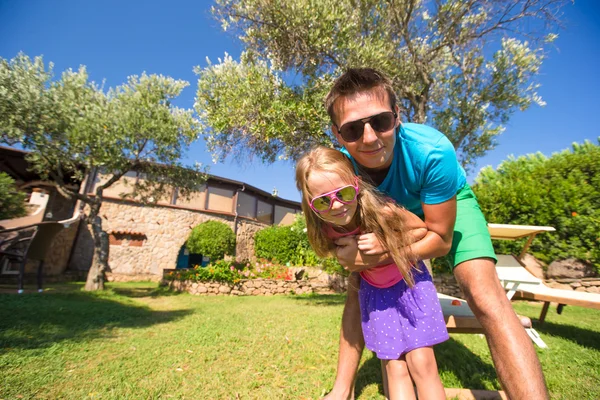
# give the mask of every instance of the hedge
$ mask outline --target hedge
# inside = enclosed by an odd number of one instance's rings
[[[484,168],[477,177],[473,188],[483,212],[489,222],[529,225],[546,225],[555,227],[557,232],[538,235],[532,244],[530,252],[539,259],[547,263],[560,259],[572,257],[592,263],[600,272],[600,145],[600,137],[597,145],[587,141],[582,144],[573,144],[572,150],[566,150],[548,157],[539,153],[506,160],[495,171],[490,167]],[[524,240],[518,242],[494,241],[496,251],[500,253],[517,253],[524,244]]]

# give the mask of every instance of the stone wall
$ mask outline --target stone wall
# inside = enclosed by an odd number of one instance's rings
[[[189,293],[195,295],[211,296],[220,295],[240,296],[249,295],[259,295],[266,296],[290,294],[303,294],[308,293],[323,294],[344,293],[347,289],[347,279],[339,275],[329,275],[325,273],[321,273],[316,276],[306,276],[300,279],[288,280],[254,279],[245,279],[235,283],[182,281],[176,280],[163,280],[162,285],[167,286],[172,290]]]
[[[106,280],[109,282],[161,282],[161,276],[149,274],[114,274],[109,271],[106,275]]]
[[[464,295],[461,290],[453,274],[437,274],[433,276],[433,281],[436,288],[438,292],[444,294],[455,297],[464,298]]]
[[[347,279],[339,275],[329,275],[321,270],[307,268],[307,278],[289,281],[260,279],[256,280],[243,280],[236,284],[228,284],[213,282],[171,281],[163,280],[162,283],[177,291],[186,291],[195,295],[264,295],[314,293],[344,293],[347,289]],[[600,278],[584,278],[576,279],[546,280],[548,286],[559,289],[581,291],[593,293],[600,293]],[[432,278],[438,292],[455,297],[465,298],[453,274],[438,274]],[[296,268],[291,272],[302,270],[302,268]]]
[[[323,294],[342,293],[346,292],[348,283],[347,278],[338,274],[331,275],[317,268],[307,267],[291,267],[290,272],[293,280],[246,279],[234,284],[215,282],[200,282],[162,279],[161,284],[179,292],[187,292],[194,295],[231,295],[235,296],[252,295],[264,295],[295,294],[310,293]],[[463,297],[453,275],[448,274],[434,277],[434,282],[438,291],[447,295]],[[169,273],[178,270],[173,269],[164,271],[165,278]]]
[[[319,282],[315,280],[289,281],[279,280],[256,279],[252,280],[244,280],[234,284],[214,282],[171,281],[167,284],[170,289],[177,291],[186,291],[194,295],[214,296],[221,295],[241,296],[246,295],[262,295],[266,296],[290,294],[316,293],[321,294],[328,294],[335,293],[327,284]]]
[[[234,223],[236,217],[228,215],[219,215],[207,212],[169,207],[144,205],[125,201],[105,200],[100,211],[104,232],[128,232],[141,234],[143,241],[135,245],[126,239],[122,243],[110,245],[109,261],[110,271],[113,275],[136,276],[154,275],[160,279],[164,269],[174,268],[180,249],[187,239],[193,227],[209,220],[216,220],[227,224],[235,231]],[[268,225],[238,217],[237,222],[237,236],[236,259],[241,260],[254,258],[254,233]],[[80,232],[70,266],[71,270],[86,270],[90,267],[93,255],[93,239],[90,226],[83,226]]]
[[[574,278],[554,279],[549,279],[545,281],[546,285],[554,288],[566,290],[571,290],[583,292],[596,293],[600,293],[600,277],[595,277],[593,278],[582,278],[578,279]]]
[[[254,236],[256,232],[266,227],[267,225],[258,222],[247,220],[238,220],[236,239],[236,259],[241,261],[244,260],[255,260],[254,249]]]
[[[78,225],[83,222],[78,221],[71,224],[70,226],[63,229],[56,235],[48,251],[44,266],[44,274],[49,275],[61,275],[67,268],[67,266],[77,232]]]
[[[43,274],[46,276],[52,276],[59,275],[65,272],[74,241],[75,236],[77,232],[78,221],[65,228],[56,234],[48,248],[44,262]],[[30,238],[34,231],[34,228],[31,228],[12,233],[6,234],[6,236],[11,235],[9,242],[13,242],[21,239]],[[39,263],[37,260],[27,260],[25,267],[25,274],[37,274]],[[17,252],[24,251],[25,242],[21,245],[16,245]],[[15,262],[12,268],[17,270],[18,266]],[[4,238],[0,238],[0,242]]]

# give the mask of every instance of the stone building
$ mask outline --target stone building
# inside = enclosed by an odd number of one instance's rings
[[[14,179],[17,186],[27,193],[28,199],[28,209],[31,213],[24,217],[0,221],[0,244],[3,240],[2,230],[32,225],[41,222],[67,220],[74,214],[76,201],[62,196],[53,186],[41,181],[39,176],[30,170],[30,166],[25,159],[27,153],[23,151],[6,147],[0,146],[0,172],[5,172]],[[67,225],[54,237],[52,245],[47,255],[44,270],[46,275],[59,275],[65,272],[72,253],[74,241],[78,226],[78,222]],[[15,278],[18,273],[18,266],[10,264],[7,259],[0,259],[0,277]],[[26,272],[36,272],[37,263],[29,261],[26,265]],[[67,177],[67,183],[77,189],[82,183],[75,180],[71,180]]]
[[[131,191],[133,180],[144,179],[132,171],[103,192],[105,199],[100,211],[104,229],[109,235],[110,250],[109,261],[112,277],[124,279],[159,279],[164,269],[187,267],[207,261],[202,255],[189,253],[185,247],[185,242],[192,228],[205,221],[216,220],[228,224],[236,234],[236,260],[252,259],[254,255],[254,233],[272,224],[283,225],[290,224],[301,210],[299,202],[285,200],[245,183],[210,175],[207,181],[187,198],[180,197],[177,188],[173,188],[165,198],[158,199],[155,204],[147,205],[135,200],[124,200],[122,196]],[[92,228],[83,223],[74,223],[58,235],[48,255],[45,268],[47,274],[56,275],[69,271],[83,273],[89,269],[93,254]],[[14,149],[0,148],[0,171],[5,171],[15,178],[20,185],[28,181],[36,181],[36,176],[24,174],[28,167],[23,157],[27,154]],[[49,212],[45,213],[44,220],[59,220],[66,219],[75,212],[75,202],[64,198],[54,190],[50,189]],[[94,193],[96,185],[104,183],[107,178],[100,173],[92,175],[85,185],[78,183],[83,191]]]

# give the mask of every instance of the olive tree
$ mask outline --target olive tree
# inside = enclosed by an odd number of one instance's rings
[[[108,238],[102,227],[102,220],[99,214],[102,205],[104,191],[131,171],[143,174],[145,179],[133,183],[132,197],[147,202],[157,199],[176,186],[183,197],[204,181],[207,176],[197,167],[186,168],[178,161],[189,144],[198,137],[199,125],[192,111],[175,107],[171,103],[189,83],[158,75],[131,76],[126,83],[106,91],[89,81],[85,67],[64,71],[58,79],[54,79],[52,63],[46,68],[41,57],[31,59],[22,53],[10,60],[0,59],[0,138],[3,143],[18,144],[28,151],[27,159],[33,169],[42,179],[52,183],[62,195],[82,201],[88,206],[87,223],[91,224],[95,247],[94,256],[86,284],[86,290],[102,289],[104,285],[104,273],[108,266]],[[91,172],[100,170],[106,179],[96,186],[93,193],[86,193],[67,183],[73,179],[81,181]]]
[[[199,76],[196,108],[205,127],[202,132],[215,161],[230,154],[256,156],[266,163],[282,158],[294,159],[306,149],[316,144],[335,146],[327,115],[321,103],[334,78],[350,67],[371,67],[379,69],[391,77],[399,99],[403,121],[430,124],[446,134],[453,143],[463,165],[467,167],[495,146],[497,138],[515,110],[525,110],[533,104],[543,105],[536,80],[548,44],[556,38],[561,8],[567,0],[458,0],[436,1],[414,0],[270,0],[217,0],[212,10],[224,30],[231,32],[241,40],[245,49],[238,61],[227,55],[217,63],[195,70]]]

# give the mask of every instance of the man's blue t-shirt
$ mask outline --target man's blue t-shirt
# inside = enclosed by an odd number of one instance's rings
[[[399,127],[391,166],[384,180],[377,188],[391,197],[410,211],[422,217],[423,213],[421,202],[428,204],[439,204],[452,198],[466,183],[466,175],[464,170],[458,162],[454,148],[445,135],[435,129],[422,124],[404,123]],[[351,160],[357,169],[357,164],[345,149],[341,149]]]

